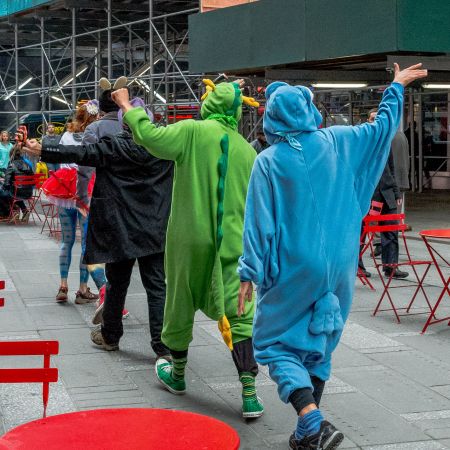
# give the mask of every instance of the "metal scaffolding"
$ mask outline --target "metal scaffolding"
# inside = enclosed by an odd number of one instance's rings
[[[185,0],[150,0],[139,2],[128,0],[58,0],[31,10],[0,18],[0,122],[3,127],[13,129],[28,115],[40,115],[43,124],[56,115],[69,116],[79,101],[98,97],[98,80],[103,77],[113,80],[123,75],[129,76],[129,85],[134,94],[145,98],[146,103],[151,105],[158,120],[167,123],[174,121],[179,110],[186,116],[198,110],[200,76],[188,72],[187,52],[188,32],[188,15],[199,11],[199,1]]]

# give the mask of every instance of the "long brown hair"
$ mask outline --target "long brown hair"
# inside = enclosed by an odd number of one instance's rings
[[[84,131],[88,125],[97,120],[97,115],[92,115],[87,112],[86,105],[81,105],[83,106],[78,107],[71,122],[67,124],[67,131],[73,133],[84,132]]]

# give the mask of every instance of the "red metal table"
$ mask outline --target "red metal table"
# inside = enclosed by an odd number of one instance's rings
[[[240,439],[235,430],[228,425],[216,419],[201,415],[183,411],[143,408],[127,408],[123,409],[101,409],[57,415],[34,421],[14,428],[0,438],[0,449],[23,450],[186,450],[235,450],[239,449]]]
[[[439,274],[441,280],[443,284],[443,288],[422,330],[424,334],[429,325],[439,323],[445,321],[449,321],[448,325],[450,326],[450,317],[439,319],[435,319],[435,314],[446,293],[450,296],[450,277],[446,278],[439,264],[438,260],[440,260],[444,263],[446,267],[450,268],[450,263],[446,257],[445,257],[431,244],[429,239],[433,239],[450,240],[450,229],[434,229],[430,230],[424,230],[419,233],[423,240],[429,252],[435,266]]]

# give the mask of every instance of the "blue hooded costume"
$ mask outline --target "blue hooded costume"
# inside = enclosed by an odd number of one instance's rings
[[[252,173],[247,196],[244,231],[244,253],[240,260],[239,270],[241,281],[253,281],[257,286],[257,310],[255,314],[253,340],[256,360],[261,364],[268,365],[271,377],[277,383],[280,397],[285,403],[296,389],[312,387],[310,377],[315,376],[324,381],[329,379],[331,368],[331,355],[338,343],[350,311],[357,269],[359,238],[362,220],[369,210],[371,198],[389,156],[390,144],[402,118],[403,86],[394,82],[385,91],[374,123],[357,126],[335,126],[319,130],[322,117],[312,101],[312,93],[308,88],[276,82],[268,86],[266,93],[267,101],[264,119],[264,131],[271,146],[257,157]]]

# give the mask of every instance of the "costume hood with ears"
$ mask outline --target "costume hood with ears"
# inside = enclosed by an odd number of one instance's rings
[[[267,101],[264,116],[264,132],[268,141],[271,145],[282,140],[286,140],[291,143],[295,136],[303,132],[317,131],[322,121],[322,116],[316,107],[313,103],[313,94],[310,89],[304,86],[292,86],[283,82],[273,82],[267,88],[265,93]]]
[[[243,96],[238,84],[234,82],[229,83],[225,82],[215,85],[210,79],[204,79],[203,82],[206,86],[206,91],[201,99],[203,102],[201,109],[201,116],[204,120],[209,119],[221,120],[233,128],[236,128],[242,114],[242,103],[257,107],[260,104],[252,98]]]
[[[99,97],[100,110],[105,113],[114,112],[119,110],[119,108],[116,104],[111,97],[111,93],[115,90],[117,90],[126,86],[128,82],[127,76],[120,76],[112,86],[110,81],[105,78],[101,78],[99,81],[99,85],[102,91]]]

